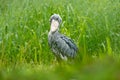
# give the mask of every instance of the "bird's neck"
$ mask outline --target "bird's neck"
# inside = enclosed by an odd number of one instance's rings
[[[55,35],[53,34],[59,33],[59,30],[53,31],[50,30],[49,34]]]

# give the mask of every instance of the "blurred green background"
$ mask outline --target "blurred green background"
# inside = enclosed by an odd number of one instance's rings
[[[111,80],[120,79],[120,62],[119,64],[120,58],[120,0],[0,0],[0,79],[13,80],[19,79],[22,80],[28,79],[37,80],[35,79],[42,80],[98,80]],[[79,49],[79,51],[76,59],[76,63],[72,64],[67,64],[65,63],[61,65],[58,64],[48,45],[48,40],[47,38],[50,27],[49,18],[54,13],[60,14],[62,18],[62,22],[60,32],[72,38],[77,45]]]

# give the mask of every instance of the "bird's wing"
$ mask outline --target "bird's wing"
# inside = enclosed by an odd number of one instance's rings
[[[77,47],[73,40],[65,36],[60,37],[63,39],[70,48],[75,50],[76,51],[79,49]]]
[[[76,54],[77,50],[78,50],[76,45],[75,44],[71,39],[67,37],[62,35],[62,36],[59,37],[56,42],[56,46],[60,53],[64,56],[64,55],[70,57],[74,57]]]

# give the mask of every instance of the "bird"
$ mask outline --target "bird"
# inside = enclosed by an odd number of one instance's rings
[[[74,59],[76,57],[78,49],[76,45],[72,39],[64,35],[59,32],[60,24],[62,23],[62,19],[59,14],[54,14],[50,17],[49,22],[50,20],[50,30],[48,34],[48,43],[50,47],[50,48],[58,61],[64,61],[62,60],[67,61],[69,59]]]

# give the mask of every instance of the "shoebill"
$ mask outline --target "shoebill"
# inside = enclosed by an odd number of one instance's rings
[[[77,51],[78,49],[76,45],[73,41],[73,40],[68,37],[64,35],[59,32],[60,25],[62,21],[61,17],[57,14],[53,14],[50,18],[50,30],[48,36],[48,42],[51,49],[56,57],[58,61],[64,60],[73,59],[76,57]]]

